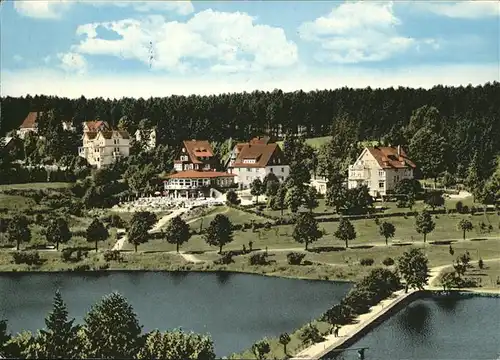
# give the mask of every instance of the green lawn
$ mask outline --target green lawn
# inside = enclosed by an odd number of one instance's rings
[[[9,190],[13,189],[20,190],[37,190],[52,189],[56,189],[67,188],[74,184],[73,183],[59,182],[47,182],[45,183],[34,183],[16,184],[12,184],[0,185],[0,191],[5,190]]]

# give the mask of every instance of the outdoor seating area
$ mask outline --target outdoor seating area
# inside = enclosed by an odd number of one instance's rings
[[[120,212],[137,212],[139,211],[162,212],[182,208],[190,208],[200,206],[209,206],[224,203],[224,199],[221,197],[217,199],[213,198],[195,198],[191,199],[167,197],[142,197],[135,200],[127,202],[122,202],[112,208],[113,211]]]

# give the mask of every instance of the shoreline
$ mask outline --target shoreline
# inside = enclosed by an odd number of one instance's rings
[[[169,268],[144,269],[122,268],[97,269],[85,270],[74,270],[70,268],[64,269],[26,269],[0,270],[0,276],[4,275],[25,274],[34,274],[38,273],[47,274],[62,274],[66,273],[82,275],[87,274],[98,275],[116,273],[209,273],[243,274],[301,280],[353,283],[358,279],[356,277],[346,278],[325,278],[320,275],[313,273],[301,276],[276,272],[269,272],[261,271],[266,268],[262,266],[252,269],[237,269],[239,268],[228,269],[226,265],[221,265],[208,269],[199,268],[196,264],[187,263],[183,265],[173,266]],[[476,288],[459,288],[450,290],[449,294],[472,295],[496,295],[500,296],[500,287],[493,288],[487,287],[484,288],[478,287]],[[444,293],[442,288],[434,285],[429,287],[425,290],[434,294]],[[293,269],[296,265],[288,267]]]

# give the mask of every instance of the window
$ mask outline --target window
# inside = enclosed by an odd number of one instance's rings
[[[379,188],[382,189],[384,188],[384,183],[385,182],[381,181],[379,183]]]
[[[273,168],[271,166],[270,171],[270,173],[273,173]]]
[[[284,173],[284,167],[282,167],[281,170],[282,173]]]
[[[379,177],[383,177],[385,174],[386,173],[382,170],[379,170]]]

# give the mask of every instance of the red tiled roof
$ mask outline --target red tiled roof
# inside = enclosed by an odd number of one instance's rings
[[[367,149],[377,161],[382,168],[406,168],[410,167],[412,168],[416,168],[416,166],[407,156],[403,149],[401,149],[400,156],[398,158],[398,149],[394,147],[367,147]]]
[[[167,177],[170,178],[207,178],[228,177],[232,177],[237,175],[225,172],[207,171],[185,170],[187,171],[178,172]]]
[[[272,156],[279,147],[275,142],[270,144],[245,144],[241,149],[232,167],[263,167],[267,166]],[[254,159],[256,163],[244,163],[244,159]]]
[[[184,147],[192,163],[199,164],[203,162],[199,160],[198,161],[198,157],[213,157],[213,151],[208,141],[204,140],[187,140],[183,142]]]
[[[20,127],[21,128],[34,128],[36,125],[38,115],[37,112],[30,112],[24,120]]]
[[[89,131],[97,131],[102,125],[105,128],[109,129],[109,125],[104,121],[96,120],[98,121],[91,121],[85,122],[85,125],[88,127]]]

